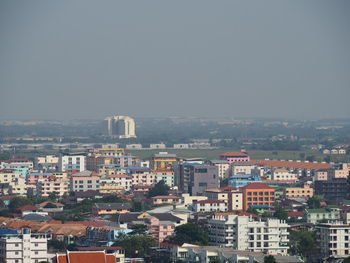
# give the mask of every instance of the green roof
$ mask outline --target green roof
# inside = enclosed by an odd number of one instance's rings
[[[319,208],[321,209],[309,209],[308,208],[307,213],[326,213],[330,212],[325,209]]]

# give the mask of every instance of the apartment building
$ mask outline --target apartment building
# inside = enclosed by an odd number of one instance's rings
[[[228,211],[241,211],[243,208],[243,193],[237,190],[237,188],[233,187],[220,187],[222,188],[212,189],[207,189],[204,194],[204,196],[208,197],[209,200],[221,200],[227,203],[227,207]]]
[[[51,193],[55,193],[60,197],[69,192],[69,183],[70,183],[68,179],[63,179],[63,180],[54,176],[51,176],[50,178],[39,180],[37,184],[37,191],[39,196],[44,197],[48,197]]]
[[[176,154],[171,154],[167,152],[159,152],[158,154],[154,154],[154,155],[151,159],[151,165],[152,169],[156,171],[158,170],[167,169],[171,169],[173,165],[177,162],[177,158]]]
[[[0,169],[0,183],[9,183],[16,179],[20,178],[21,176],[21,174],[14,169]]]
[[[227,160],[229,164],[231,164],[237,162],[246,162],[250,161],[250,157],[247,153],[241,152],[227,152],[220,155],[220,157],[221,160]]]
[[[343,222],[335,222],[333,223],[324,223],[316,225],[315,228],[317,232],[317,237],[319,244],[320,251],[323,258],[333,257],[336,258],[344,258],[350,256],[350,224],[343,224]]]
[[[181,198],[177,196],[169,195],[165,196],[157,196],[151,197],[151,201],[153,205],[170,204],[177,204],[179,203]]]
[[[146,167],[128,167],[127,172],[128,175],[132,177],[132,185],[154,185],[156,182],[156,174],[150,169]]]
[[[340,220],[341,215],[341,211],[339,208],[333,207],[335,208],[329,208],[311,209],[307,209],[306,212],[306,219],[307,223],[310,223],[315,224],[324,221],[336,221]]]
[[[156,183],[161,182],[159,181],[164,181],[166,185],[170,186],[168,187],[173,187],[175,185],[174,180],[174,171],[171,169],[159,169],[155,171],[156,179]]]
[[[253,171],[256,167],[256,166],[253,162],[247,161],[242,161],[238,162],[235,162],[231,164],[232,168],[231,167],[232,175],[246,174],[250,174],[249,175],[253,173]]]
[[[91,190],[99,190],[100,186],[100,177],[96,176],[72,176],[71,179],[71,191],[78,192],[83,192]]]
[[[202,200],[200,201],[194,202],[192,206],[193,206],[193,211],[198,212],[206,213],[211,212],[223,212],[228,211],[228,207],[226,202],[221,200]]]
[[[124,174],[115,174],[111,175],[101,178],[101,183],[107,184],[112,183],[119,187],[124,191],[128,191],[131,189],[132,183],[132,176],[131,176]],[[101,186],[102,188],[102,185]]]
[[[86,156],[81,154],[71,154],[67,155],[64,155],[60,156],[59,161],[59,167],[60,171],[68,173],[70,175],[78,173],[86,170]]]
[[[245,211],[249,209],[249,207],[258,208],[270,208],[274,206],[275,200],[275,189],[269,186],[262,183],[251,183],[241,188],[241,190],[243,194],[243,208]]]
[[[350,186],[349,179],[347,178],[333,178],[328,177],[328,180],[319,181],[315,181],[314,186],[315,194],[318,195],[323,195],[328,199],[337,200],[341,200],[348,199],[350,196]]]
[[[271,176],[271,180],[285,182],[296,182],[298,179],[298,175],[294,173],[289,172],[287,169],[278,168],[273,170]]]
[[[4,234],[0,236],[0,247],[1,251],[0,256],[0,262],[13,263],[38,263],[42,261],[48,261],[47,248],[47,242],[49,235],[45,233],[33,233],[28,229],[22,229],[20,234],[15,233],[9,234]]]
[[[224,247],[229,247],[238,250],[256,252],[261,252],[274,255],[287,255],[287,251],[289,248],[288,225],[285,221],[277,219],[267,218],[265,221],[261,220],[256,220],[251,217],[245,216],[240,216],[228,213],[217,213],[208,221],[209,233],[209,244]]]
[[[312,197],[314,193],[314,189],[307,185],[302,186],[304,187],[289,187],[284,189],[284,195],[286,199],[301,200],[306,200]]]
[[[230,177],[231,173],[230,169],[230,165],[227,160],[215,160],[210,162],[212,163],[212,164],[218,167],[218,172],[219,178],[223,179],[228,178]]]

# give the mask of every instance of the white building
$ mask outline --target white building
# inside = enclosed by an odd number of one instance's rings
[[[228,178],[229,178],[231,174],[230,171],[230,165],[227,160],[216,160],[211,162],[218,167],[218,172],[219,178],[223,179]]]
[[[350,253],[350,225],[346,224],[343,224],[343,222],[336,222],[334,223],[327,223],[319,224],[315,226],[317,231],[317,238],[319,242],[319,247],[321,251],[322,257],[326,258],[331,256],[336,258],[349,257]]]
[[[126,147],[126,149],[142,149],[142,144],[127,144]]]
[[[128,116],[111,116],[113,117],[108,117],[104,119],[107,121],[107,135],[110,136],[117,136],[120,138],[136,138],[135,127],[136,127],[134,119]]]
[[[223,212],[228,211],[228,207],[226,202],[221,200],[202,200],[193,203],[193,210],[196,212]]]
[[[37,186],[38,195],[42,197],[48,197],[51,193],[55,193],[60,197],[69,192],[69,180],[64,180],[54,177],[53,179],[49,178],[47,179],[39,180]]]
[[[1,251],[0,256],[0,262],[13,263],[37,263],[43,261],[48,261],[47,248],[47,243],[48,235],[44,233],[32,233],[27,229],[23,229],[21,234],[7,234],[0,236],[0,247]]]
[[[77,155],[71,154],[69,155],[64,155],[60,157],[59,167],[61,172],[66,172],[69,174],[73,174],[87,170],[86,169],[86,156],[82,155]]]
[[[232,175],[245,174],[252,174],[252,172],[255,168],[257,166],[250,162],[235,162],[231,164],[232,168],[231,166]]]
[[[294,181],[294,182],[298,180],[298,178],[297,174],[289,172],[287,169],[274,169],[271,176],[271,180],[280,181]]]
[[[125,190],[125,191],[129,191],[131,189],[132,183],[132,177],[125,174],[113,174],[115,175],[110,175],[105,177],[104,180],[110,181],[114,183],[118,186],[119,186]]]
[[[166,147],[167,146],[163,143],[159,143],[161,144],[150,144],[150,147],[148,148],[153,149],[165,149]]]
[[[269,218],[264,221],[259,221],[255,220],[251,217],[245,216],[240,216],[232,214],[227,214],[217,213],[208,221],[209,231],[209,244],[225,247],[228,247],[239,250],[244,250],[254,252],[262,252],[274,255],[280,254],[281,255],[287,255],[287,251],[289,247],[288,229],[289,225],[282,220]]]
[[[176,149],[188,149],[189,148],[189,144],[173,144],[173,148]]]

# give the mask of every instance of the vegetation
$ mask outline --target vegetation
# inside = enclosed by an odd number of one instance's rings
[[[195,244],[200,245],[207,245],[209,240],[208,233],[205,228],[196,224],[191,223],[187,223],[179,226],[175,228],[175,231],[173,237],[171,237],[171,240],[178,242]]]
[[[158,245],[157,241],[152,237],[148,235],[131,235],[121,234],[113,245],[114,246],[120,246],[124,248],[126,257],[145,257],[149,256],[149,249]]]
[[[316,233],[314,232],[310,232],[306,230],[302,230],[300,231],[290,231],[290,242],[291,246],[290,251],[294,254],[300,255],[306,258],[308,257],[308,253],[313,250],[317,248],[316,237]]]
[[[264,259],[264,263],[277,263],[277,262],[274,256],[272,255],[268,255],[270,256],[265,256]]]
[[[9,208],[12,212],[13,211],[22,206],[27,205],[32,205],[34,204],[33,200],[25,197],[19,196],[14,198],[10,201]]]
[[[168,195],[170,189],[168,185],[167,186],[163,180],[160,180],[155,186],[149,190],[148,197],[152,197],[162,195]]]
[[[278,206],[278,208],[277,206],[273,215],[275,217],[281,220],[286,220],[288,219],[288,215],[287,213],[282,207]]]

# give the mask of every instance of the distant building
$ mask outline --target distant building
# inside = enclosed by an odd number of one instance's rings
[[[221,160],[226,160],[231,164],[235,162],[248,162],[250,159],[249,155],[247,153],[241,152],[227,152],[220,155],[220,157]]]
[[[306,219],[307,223],[310,223],[315,224],[319,222],[326,221],[336,221],[340,219],[340,209],[338,208],[321,208],[319,209],[307,209],[306,212]]]
[[[212,164],[218,167],[219,178],[222,179],[228,178],[231,174],[230,167],[230,165],[227,160],[215,160],[210,162],[212,163]]]
[[[188,149],[190,147],[189,144],[174,144],[173,147],[175,149]]]
[[[60,155],[59,162],[60,171],[65,172],[70,175],[80,172],[87,170],[86,169],[86,156],[81,154],[66,154],[61,156]]]
[[[151,165],[152,169],[156,171],[156,170],[171,169],[172,167],[177,161],[178,160],[176,154],[172,154],[167,152],[159,152],[158,154],[154,154],[152,158],[151,159]]]
[[[255,208],[263,208],[268,209],[274,206],[275,200],[275,189],[269,186],[262,183],[251,183],[241,188],[241,190],[243,194],[243,208],[246,212],[250,207]]]
[[[105,119],[107,123],[107,135],[113,137],[117,137],[122,139],[127,138],[136,138],[135,127],[135,123],[134,119],[128,116],[111,116],[113,117],[109,117],[105,118]]]
[[[158,143],[160,144],[150,144],[149,148],[152,149],[165,149],[166,147],[167,146],[163,143]]]
[[[319,181],[315,181],[314,186],[315,194],[318,195],[324,195],[326,198],[334,200],[342,200],[347,199],[349,198],[350,188],[349,180],[346,178],[328,178],[328,180]]]
[[[314,192],[313,188],[310,187],[306,185],[303,187],[288,187],[284,189],[284,195],[286,199],[299,200],[306,200],[312,197]]]
[[[230,177],[228,182],[228,186],[239,188],[243,187],[251,183],[256,182],[261,182],[261,178],[257,176],[249,174],[238,174]]]

